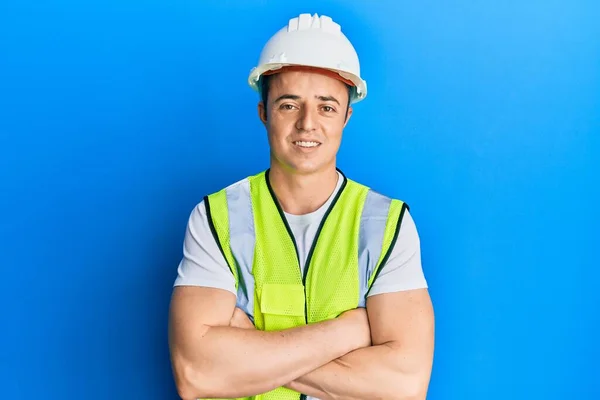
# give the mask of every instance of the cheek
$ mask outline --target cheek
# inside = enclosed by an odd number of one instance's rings
[[[280,118],[274,117],[276,118],[271,119],[268,125],[269,134],[275,141],[281,140],[285,140],[294,129],[294,123],[289,120],[290,119],[286,119],[279,117]]]
[[[337,145],[341,141],[343,129],[343,124],[337,123],[333,124],[330,124],[327,129],[327,135],[328,141],[332,142],[332,144],[336,144]]]
[[[268,134],[269,140],[272,146],[277,147],[282,147],[285,143],[287,139],[288,134],[286,128],[280,124],[274,123],[270,123],[268,129]]]

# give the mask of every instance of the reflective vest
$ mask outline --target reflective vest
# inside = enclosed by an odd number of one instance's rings
[[[343,176],[343,183],[324,215],[307,257],[303,274],[294,237],[269,182],[268,170],[249,177],[204,198],[210,228],[235,278],[237,293],[237,306],[245,311],[253,321],[257,329],[266,331],[286,329],[335,318],[345,311],[365,306],[368,292],[382,265],[386,262],[397,238],[403,214],[408,207],[402,201],[389,198]],[[268,400],[304,400],[304,395],[283,387],[247,399]]]

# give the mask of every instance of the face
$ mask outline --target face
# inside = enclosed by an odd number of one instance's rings
[[[300,71],[286,71],[272,76],[266,105],[259,103],[259,114],[266,127],[271,151],[272,168],[280,167],[297,174],[308,174],[323,171],[336,166],[336,156],[341,142],[342,132],[352,113],[351,107],[346,118],[348,102],[348,90],[345,84],[333,78],[316,73]]]

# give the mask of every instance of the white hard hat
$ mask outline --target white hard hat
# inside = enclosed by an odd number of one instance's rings
[[[249,84],[255,91],[260,92],[260,80],[261,76],[287,66],[300,66],[316,68],[335,72],[346,82],[354,86],[351,102],[355,103],[365,98],[367,93],[367,84],[360,76],[360,67],[358,55],[352,44],[342,32],[340,25],[334,22],[330,17],[306,14],[301,14],[297,17],[290,19],[288,24],[273,35],[265,45],[260,55],[258,65],[252,69],[248,79]]]

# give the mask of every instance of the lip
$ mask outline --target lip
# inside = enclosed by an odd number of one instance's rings
[[[309,152],[314,151],[319,148],[322,144],[320,141],[316,140],[304,139],[300,139],[302,140],[296,140],[292,141],[292,144],[294,148],[300,151],[305,152]],[[311,147],[303,147],[296,144],[296,142],[314,142],[319,143],[315,146]]]

